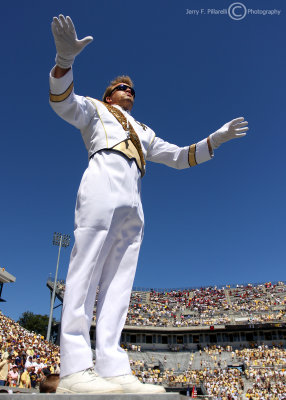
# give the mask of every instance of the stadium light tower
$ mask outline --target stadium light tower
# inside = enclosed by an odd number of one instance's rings
[[[69,246],[70,242],[70,235],[63,234],[56,232],[55,232],[53,236],[53,245],[59,246],[59,247],[56,270],[54,282],[52,295],[51,300],[50,311],[49,320],[46,339],[48,342],[50,339],[51,329],[53,314],[54,303],[55,299],[55,295],[57,283],[57,279],[59,263],[60,255],[61,248],[64,247],[65,248]]]

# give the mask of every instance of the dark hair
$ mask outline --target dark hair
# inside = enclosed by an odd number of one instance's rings
[[[56,393],[56,391],[59,381],[59,374],[51,374],[47,376],[40,382],[40,385],[39,390],[40,388],[40,393]]]

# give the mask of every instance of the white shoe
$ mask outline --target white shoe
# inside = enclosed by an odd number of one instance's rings
[[[108,382],[104,379],[98,376],[95,372],[93,368],[90,368],[85,370],[77,372],[61,378],[59,384],[57,388],[56,393],[95,393],[124,393],[120,385],[114,383]]]
[[[115,384],[121,385],[121,387],[124,393],[136,393],[145,394],[160,393],[164,393],[166,392],[163,386],[158,385],[146,384],[140,382],[136,377],[131,374],[127,374],[129,375],[124,375],[112,377],[105,378],[106,381]]]

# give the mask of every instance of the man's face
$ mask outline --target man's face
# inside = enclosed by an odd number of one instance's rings
[[[113,89],[117,87],[122,84],[128,86],[128,88],[125,91],[121,90],[114,90],[111,95],[106,98],[106,101],[110,104],[116,104],[120,105],[123,109],[131,111],[132,108],[134,103],[134,97],[131,93],[131,87],[130,89],[128,85],[122,82],[114,86]]]

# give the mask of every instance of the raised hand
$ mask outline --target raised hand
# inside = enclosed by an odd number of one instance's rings
[[[245,122],[243,117],[239,117],[225,124],[219,129],[215,132],[210,135],[209,137],[212,148],[214,149],[218,148],[221,144],[235,138],[240,138],[246,135],[246,133],[249,128],[247,127],[248,123],[246,120]]]
[[[76,56],[93,40],[93,36],[88,36],[80,40],[78,40],[74,25],[70,17],[68,16],[65,18],[61,13],[58,18],[54,16],[51,26],[57,51],[56,60],[55,60],[57,65],[62,68],[67,69],[71,67],[73,63]]]

